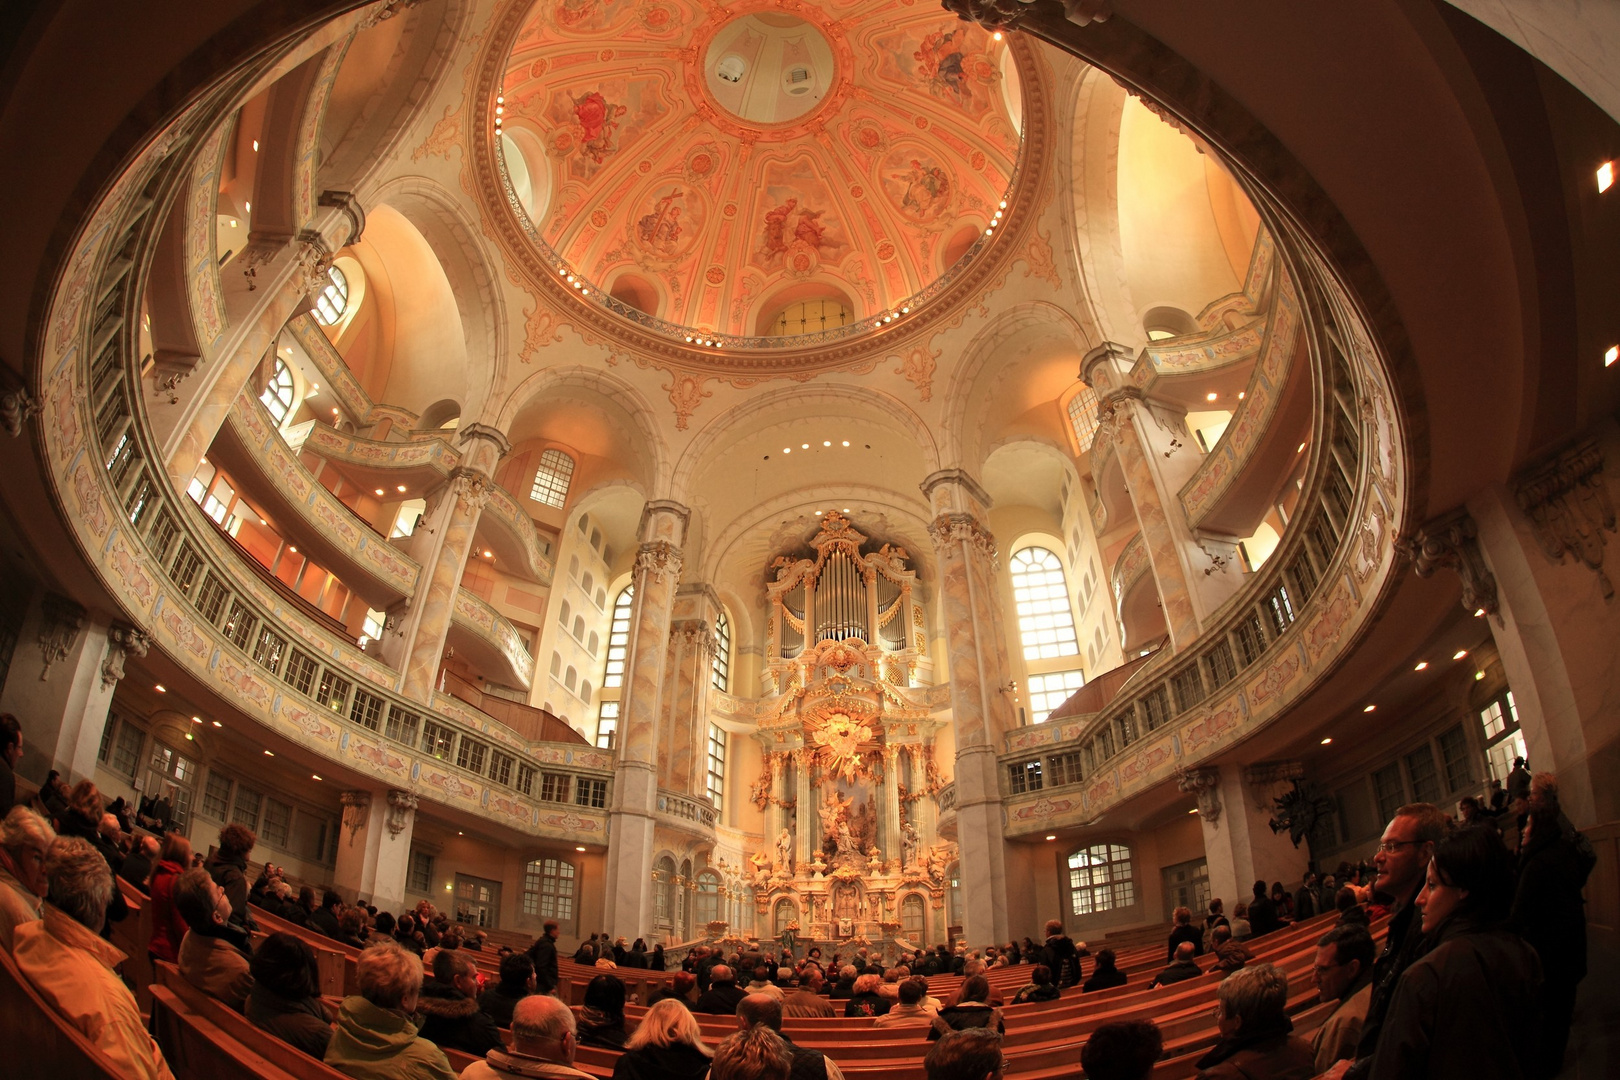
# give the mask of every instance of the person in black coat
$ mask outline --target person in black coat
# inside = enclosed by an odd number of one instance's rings
[[[1251,927],[1251,937],[1258,937],[1278,930],[1282,925],[1277,907],[1268,896],[1266,883],[1262,880],[1254,882],[1253,891],[1253,900],[1249,903],[1248,916]]]
[[[504,1048],[496,1022],[480,1009],[475,997],[477,992],[476,963],[459,950],[441,949],[434,958],[434,977],[424,981],[418,1001],[419,1035],[443,1049],[456,1049],[481,1058],[491,1050]]]
[[[1573,1016],[1577,986],[1587,973],[1587,930],[1582,891],[1595,862],[1595,852],[1561,812],[1556,782],[1549,773],[1536,773],[1532,780],[1527,832],[1520,849],[1517,882],[1508,925],[1535,949],[1543,970],[1541,1062],[1547,1076],[1561,1071]]]
[[[231,921],[249,930],[255,929],[255,925],[248,909],[248,882],[246,876],[246,860],[256,843],[256,836],[253,831],[240,824],[233,823],[222,829],[219,835],[218,848],[205,862],[204,867],[213,879],[225,892],[232,905]]]
[[[1113,949],[1099,949],[1096,956],[1093,974],[1082,986],[1082,993],[1109,989],[1126,984],[1127,976],[1116,967],[1116,956]]]
[[[1167,962],[1174,961],[1178,945],[1185,942],[1193,946],[1195,956],[1203,953],[1203,936],[1199,929],[1191,926],[1191,910],[1183,905],[1174,909],[1173,916],[1174,926],[1168,940]]]
[[[1052,972],[1057,985],[1064,987],[1076,985],[1081,981],[1081,951],[1065,933],[1060,920],[1049,920],[1046,925],[1046,941],[1037,962],[1044,963]],[[960,972],[953,966],[952,970]]]
[[[693,1012],[730,1016],[735,1014],[737,1005],[746,996],[746,992],[736,986],[732,970],[726,965],[718,964],[710,972],[710,988],[700,995],[694,1008]]]
[[[478,998],[479,1008],[495,1022],[498,1027],[507,1028],[511,1027],[513,1012],[518,1002],[536,991],[536,978],[532,962],[526,954],[511,953],[501,959],[498,984],[481,992]]]
[[[579,1045],[616,1049],[623,1048],[629,1036],[625,1021],[624,1010],[626,991],[624,983],[614,975],[602,974],[593,978],[586,988],[577,1024],[577,1041]]]
[[[320,980],[314,951],[294,934],[279,932],[266,937],[254,952],[249,969],[254,981],[246,1005],[246,1015],[250,1022],[317,1060],[323,1059],[332,1034],[332,1024],[320,997]]]
[[[663,945],[659,943],[654,945],[647,957],[647,965],[650,970],[661,971],[667,970],[667,963],[665,958]]]
[[[321,906],[309,913],[307,925],[330,938],[341,939],[343,935],[339,915],[342,905],[341,895],[329,889],[324,891]]]
[[[543,925],[543,931],[530,948],[527,954],[533,966],[536,982],[536,992],[542,994],[551,994],[557,989],[559,977],[556,942],[559,932],[559,924],[554,920],[547,920]]]

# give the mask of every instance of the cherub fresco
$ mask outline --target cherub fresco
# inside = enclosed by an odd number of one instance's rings
[[[949,175],[936,164],[912,156],[901,169],[885,174],[886,186],[899,212],[913,220],[924,223],[934,220],[946,209],[950,201],[952,187]]]
[[[606,157],[618,149],[616,137],[620,119],[629,111],[627,106],[608,102],[604,95],[597,91],[591,91],[574,100],[573,113],[579,132],[580,151],[597,164],[602,164]]]
[[[964,66],[965,53],[962,43],[963,32],[959,27],[946,31],[933,31],[925,35],[913,57],[919,64],[919,75],[935,92],[944,91],[964,104],[971,100],[971,90],[967,87]]]
[[[657,199],[649,212],[638,219],[635,228],[636,238],[644,249],[658,257],[671,258],[681,253],[684,226],[682,217],[685,194],[684,190],[678,187]]]

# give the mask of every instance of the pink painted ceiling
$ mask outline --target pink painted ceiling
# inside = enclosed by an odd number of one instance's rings
[[[503,82],[508,130],[526,128],[544,145],[549,178],[550,200],[535,233],[575,269],[602,289],[631,274],[658,292],[654,315],[708,332],[750,335],[789,298],[843,293],[859,319],[895,308],[945,272],[945,259],[990,222],[1009,185],[1019,153],[1019,133],[1005,105],[1001,74],[1006,44],[928,3],[886,0],[826,4],[745,2],[729,7],[686,0],[545,0],[535,5],[514,44]],[[703,70],[710,41],[729,21],[753,12],[795,15],[817,28],[831,48],[836,68],[818,105],[786,124],[750,124],[718,106]]]

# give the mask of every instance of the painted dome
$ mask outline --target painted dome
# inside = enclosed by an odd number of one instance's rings
[[[504,130],[498,138],[510,205],[523,210],[528,241],[554,273],[643,330],[719,346],[804,347],[847,339],[919,312],[967,264],[991,248],[1019,169],[1024,74],[1008,42],[931,6],[884,0],[820,7],[796,2],[705,5],[692,0],[547,0],[532,7],[514,38],[501,83]]]

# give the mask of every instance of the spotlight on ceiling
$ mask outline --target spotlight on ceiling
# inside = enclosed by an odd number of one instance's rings
[[[1453,656],[1453,661],[1465,658],[1468,654],[1467,650],[1458,650]]]
[[[1596,171],[1597,188],[1600,194],[1605,192],[1613,185],[1615,177],[1614,161],[1605,161]]]
[[[1319,741],[1321,745],[1330,745],[1333,741],[1332,737],[1325,737]]]
[[[1425,661],[1420,661],[1415,666],[1414,670],[1420,672],[1424,670],[1428,667],[1428,663]]]
[[[1376,710],[1377,706],[1374,704],[1370,704],[1364,707],[1364,713],[1370,713]]]

